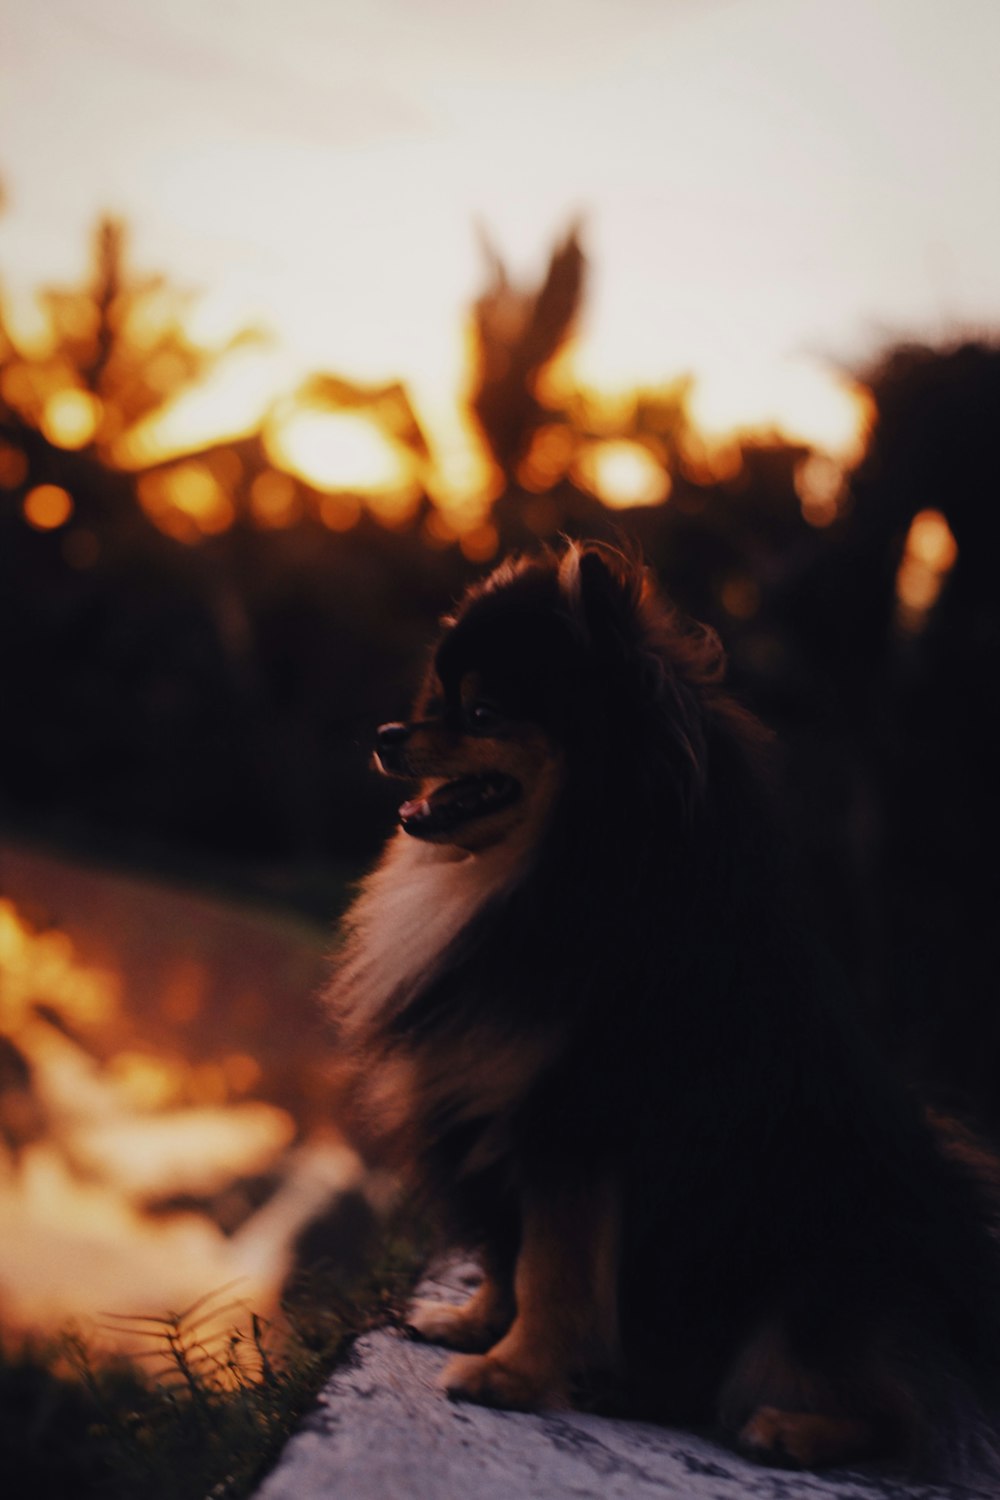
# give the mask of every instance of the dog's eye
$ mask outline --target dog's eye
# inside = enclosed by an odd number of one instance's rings
[[[499,725],[501,718],[499,711],[492,705],[484,701],[476,701],[469,706],[466,711],[466,722],[471,728],[479,730],[489,730]]]

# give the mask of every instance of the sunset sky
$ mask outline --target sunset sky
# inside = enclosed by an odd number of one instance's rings
[[[588,309],[576,360],[582,377],[609,389],[693,370],[700,379],[701,412],[709,425],[782,417],[790,428],[824,425],[821,360],[859,361],[890,336],[939,336],[1000,325],[1000,5],[988,0],[554,0],[365,0],[287,0],[281,7],[254,0],[52,0],[34,6],[6,0],[0,46],[0,173],[8,200],[0,225],[0,276],[15,299],[36,283],[78,277],[88,228],[101,208],[125,214],[134,226],[135,261],[206,291],[199,326],[207,335],[250,317],[276,329],[288,371],[318,365],[363,378],[404,377],[425,414],[452,398],[462,363],[462,312],[485,276],[474,225],[486,225],[517,275],[537,275],[553,238],[579,213],[592,266]]]

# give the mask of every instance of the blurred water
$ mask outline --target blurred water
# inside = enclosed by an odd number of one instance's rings
[[[325,934],[270,913],[8,846],[0,847],[0,1317],[10,1327],[51,1328],[72,1320],[180,1309],[223,1287],[257,1312],[268,1312],[293,1262],[295,1239],[342,1194],[363,1186],[362,1168],[331,1122],[322,1023],[313,1000],[323,974]]]

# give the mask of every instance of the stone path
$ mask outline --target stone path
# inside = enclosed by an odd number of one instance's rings
[[[258,1491],[255,1500],[536,1500],[765,1500],[954,1500],[988,1500],[989,1491],[956,1486],[943,1489],[876,1474],[842,1470],[822,1476],[761,1468],[706,1440],[685,1432],[580,1413],[520,1414],[449,1403],[435,1384],[447,1352],[410,1341],[394,1330],[381,1330],[358,1340],[351,1361],[329,1380],[314,1411]],[[475,1269],[466,1265],[443,1273],[426,1284],[421,1294],[451,1301],[474,1283]]]

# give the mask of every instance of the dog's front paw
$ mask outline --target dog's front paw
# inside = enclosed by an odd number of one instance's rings
[[[760,1406],[739,1434],[739,1444],[745,1453],[762,1463],[795,1468],[815,1468],[850,1462],[870,1455],[873,1450],[873,1430],[869,1424],[855,1419],[811,1413],[791,1412],[768,1406]]]
[[[462,1356],[451,1360],[444,1370],[441,1382],[449,1398],[455,1401],[469,1401],[484,1405],[517,1410],[532,1410],[564,1407],[569,1405],[566,1392],[559,1384],[530,1369],[502,1361],[489,1354]]]
[[[462,1306],[418,1299],[410,1306],[406,1319],[406,1326],[412,1335],[421,1340],[465,1352],[481,1352],[489,1348],[495,1340],[495,1332],[489,1328],[468,1304]]]

